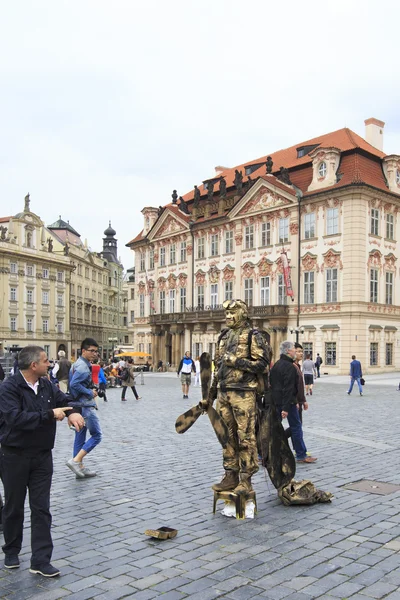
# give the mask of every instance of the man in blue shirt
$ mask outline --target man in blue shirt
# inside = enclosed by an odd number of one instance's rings
[[[76,406],[82,407],[82,415],[85,421],[85,425],[81,430],[76,432],[73,451],[73,458],[67,461],[66,465],[75,473],[76,477],[81,479],[95,476],[97,474],[91,471],[83,465],[83,458],[99,444],[102,438],[102,434],[99,420],[96,413],[97,409],[96,396],[97,398],[97,391],[93,387],[91,371],[91,364],[97,356],[98,350],[98,344],[93,338],[85,338],[81,345],[81,355],[71,368],[69,379],[69,385],[70,393]],[[88,429],[91,436],[86,442],[86,437]]]
[[[352,354],[352,361],[350,364],[350,374],[351,380],[350,387],[347,393],[349,395],[351,394],[355,380],[358,385],[360,396],[363,396],[362,388],[360,380],[362,377],[362,369],[360,361],[356,360],[356,356]]]

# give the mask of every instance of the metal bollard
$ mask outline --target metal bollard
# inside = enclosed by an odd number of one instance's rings
[[[144,385],[144,379],[143,370],[141,370],[140,373],[140,385]]]

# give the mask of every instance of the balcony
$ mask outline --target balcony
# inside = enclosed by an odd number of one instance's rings
[[[155,325],[181,323],[188,323],[211,322],[225,322],[225,312],[221,304],[214,307],[206,306],[198,309],[196,308],[188,307],[185,312],[154,314],[149,317],[149,325]],[[249,308],[249,317],[252,319],[278,319],[286,324],[289,314],[289,305],[267,305],[265,306],[253,306]]]

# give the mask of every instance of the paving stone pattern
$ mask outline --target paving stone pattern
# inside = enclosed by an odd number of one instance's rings
[[[99,413],[104,433],[103,443],[87,459],[87,466],[98,471],[98,478],[79,480],[64,466],[72,451],[73,434],[63,422],[58,425],[52,497],[54,551],[53,563],[61,569],[62,577],[48,580],[29,574],[29,512],[26,508],[25,536],[19,571],[0,570],[0,598],[10,600],[90,600],[116,600],[120,598],[176,600],[246,599],[295,600],[381,599],[400,600],[400,492],[382,496],[342,489],[343,485],[364,478],[400,484],[399,448],[400,392],[396,391],[393,377],[368,377],[363,398],[355,391],[347,396],[347,378],[322,377],[316,384],[309,411],[304,414],[305,440],[309,450],[319,459],[314,465],[298,465],[296,479],[310,478],[317,486],[335,493],[334,502],[310,507],[284,507],[277,499],[276,493],[265,472],[261,470],[254,478],[259,512],[254,520],[241,521],[212,514],[213,495],[210,486],[222,476],[221,450],[205,415],[184,435],[175,434],[174,426],[177,416],[200,400],[200,391],[191,387],[190,400],[183,400],[179,381],[175,374],[145,374],[145,385],[137,388],[143,400],[135,401],[129,389],[126,402],[120,402],[120,389],[109,390],[109,403],[101,401]],[[144,536],[145,529],[167,526],[178,529],[178,536],[173,540],[159,541]]]

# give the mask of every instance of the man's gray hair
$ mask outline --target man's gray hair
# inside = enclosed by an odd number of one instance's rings
[[[60,359],[65,357],[65,352],[62,350],[61,349],[58,353],[58,356]]]
[[[280,354],[284,354],[287,355],[289,350],[292,350],[290,349],[294,348],[294,344],[292,341],[286,340],[287,341],[283,341],[280,346]]]
[[[39,346],[34,345],[30,345],[23,348],[20,352],[18,356],[18,366],[20,370],[28,370],[30,367],[32,362],[39,362],[41,357],[41,353],[45,352],[43,348]]]

